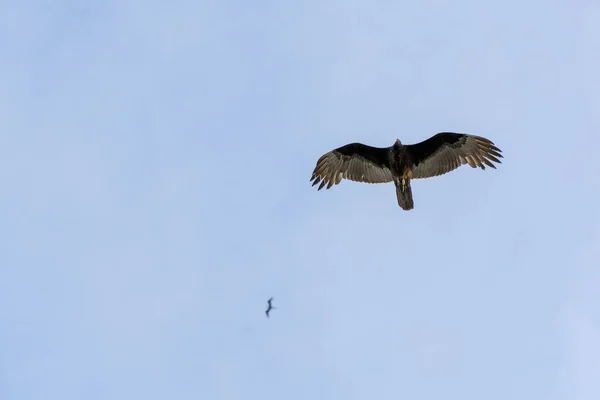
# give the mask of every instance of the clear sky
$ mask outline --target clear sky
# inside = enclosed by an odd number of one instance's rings
[[[0,400],[187,399],[300,400],[323,399],[600,400],[600,262],[600,3],[596,1],[423,1],[333,0],[281,1],[189,0],[37,1],[0,1]],[[423,140],[440,131],[466,132],[488,137],[506,156],[497,170],[474,170],[466,166],[448,175],[412,183],[415,209],[407,213],[397,206],[393,184],[371,185],[347,182],[320,193],[308,182],[319,155],[352,141],[387,147],[398,137],[406,144]],[[268,320],[263,312],[271,295],[277,308]]]

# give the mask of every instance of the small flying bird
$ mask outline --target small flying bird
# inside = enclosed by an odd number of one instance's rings
[[[441,132],[417,144],[403,145],[398,138],[392,146],[384,148],[374,147],[359,143],[351,143],[328,152],[319,158],[311,178],[312,187],[320,182],[319,191],[326,185],[326,190],[338,184],[344,179],[360,182],[372,183],[385,183],[394,181],[398,204],[404,210],[410,210],[414,208],[410,179],[420,179],[433,177],[445,174],[465,164],[474,168],[478,167],[485,171],[485,165],[497,169],[492,161],[500,164],[501,150],[491,141],[482,137],[463,133]]]
[[[272,309],[276,309],[276,307],[273,307],[271,303],[273,299],[273,297],[271,297],[268,301],[268,307],[265,313],[267,317],[268,318],[269,318],[269,314]]]

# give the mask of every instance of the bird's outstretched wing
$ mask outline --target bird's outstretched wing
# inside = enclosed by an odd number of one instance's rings
[[[321,182],[317,190],[321,190],[327,184],[326,189],[330,189],[334,184],[336,185],[340,183],[342,179],[347,179],[359,182],[374,183],[392,182],[393,178],[389,168],[388,155],[390,148],[380,148],[369,146],[359,143],[352,143],[330,151],[320,157],[313,172],[311,179],[313,186]]]
[[[469,164],[473,168],[479,167],[484,170],[486,165],[492,168],[496,168],[492,162],[501,163],[499,158],[503,158],[501,151],[494,143],[483,137],[459,133],[441,132],[422,142],[406,146],[407,150],[411,156],[413,161],[412,174],[413,179],[433,177],[447,173],[465,164]]]

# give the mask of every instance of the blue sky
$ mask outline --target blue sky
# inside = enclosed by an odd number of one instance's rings
[[[233,1],[140,1],[74,2],[0,2],[0,277],[0,398],[5,399],[385,399],[600,399],[600,210],[600,171],[597,164],[600,141],[600,5],[595,2],[360,1],[249,2]],[[308,182],[319,155],[355,140],[375,146],[419,142],[440,131],[470,132],[494,140],[506,156],[497,170],[460,169],[443,177],[413,182],[415,209],[406,213],[397,206],[393,185],[343,184],[319,193]],[[277,308],[268,321],[263,311],[271,295]]]

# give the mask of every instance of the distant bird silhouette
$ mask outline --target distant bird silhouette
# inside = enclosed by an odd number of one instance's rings
[[[497,168],[492,162],[501,163],[501,150],[488,139],[478,136],[461,133],[441,132],[419,143],[404,146],[398,138],[392,146],[384,148],[374,147],[359,143],[351,143],[328,152],[319,158],[311,178],[313,186],[320,183],[317,190],[328,189],[346,179],[359,182],[374,183],[395,182],[398,205],[404,210],[410,210],[414,208],[411,185],[411,180],[429,178],[445,174],[466,164],[473,168]]]
[[[276,307],[273,307],[271,301],[272,303],[273,297],[271,297],[268,301],[268,307],[265,313],[267,317],[268,318],[269,318],[269,314],[272,309],[276,309]]]

